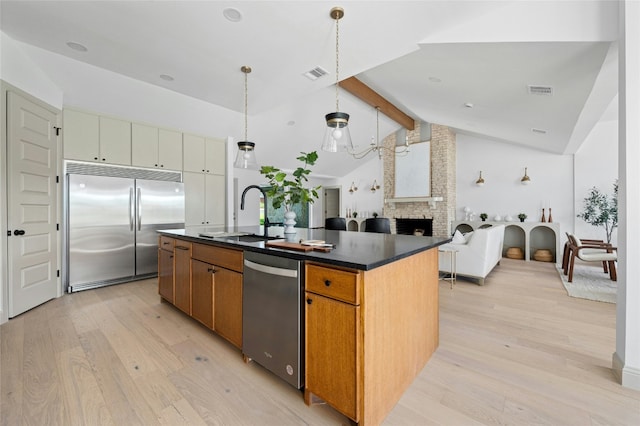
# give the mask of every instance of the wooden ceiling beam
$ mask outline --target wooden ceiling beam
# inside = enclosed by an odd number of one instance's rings
[[[355,77],[351,77],[339,82],[340,87],[373,107],[378,107],[381,112],[408,130],[415,130],[415,120],[403,112],[394,105],[372,89]]]

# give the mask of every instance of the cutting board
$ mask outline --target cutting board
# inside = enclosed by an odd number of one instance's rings
[[[332,249],[329,247],[323,247],[304,245],[298,243],[279,241],[270,241],[265,244],[269,247],[272,247],[291,250],[302,251],[306,252],[313,251],[330,252]]]

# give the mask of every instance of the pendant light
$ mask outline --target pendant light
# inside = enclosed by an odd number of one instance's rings
[[[238,168],[253,169],[257,169],[257,164],[254,151],[255,143],[249,141],[247,136],[248,122],[248,75],[253,70],[248,66],[242,66],[241,70],[245,75],[245,86],[244,84],[245,92],[244,105],[245,115],[244,113],[245,121],[245,129],[244,140],[238,142],[238,150],[235,162],[234,163],[234,167]]]
[[[527,169],[525,166],[525,173],[523,177],[521,179],[521,184],[526,185],[530,184],[531,180],[527,173]]]
[[[340,7],[333,7],[330,12],[331,18],[335,20],[336,32],[336,83],[335,87],[336,91],[336,111],[325,115],[327,128],[326,128],[322,146],[322,150],[330,152],[345,151],[353,151],[353,145],[348,126],[349,114],[339,111],[339,101],[338,97],[339,93],[339,21],[344,15],[344,10]]]

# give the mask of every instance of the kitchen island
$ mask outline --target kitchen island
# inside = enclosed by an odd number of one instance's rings
[[[160,231],[159,262],[159,290],[161,297],[217,332],[242,349],[242,261],[244,252],[257,252],[301,261],[304,265],[304,296],[300,302],[304,307],[303,327],[304,333],[300,341],[304,343],[304,399],[307,404],[324,401],[354,421],[364,425],[381,423],[438,347],[438,262],[437,247],[449,241],[445,238],[301,229],[287,241],[322,240],[336,246],[328,252],[292,250],[274,247],[269,244],[280,240],[263,241],[256,237],[264,235],[262,227],[247,227],[240,229],[214,229],[208,228]],[[269,238],[284,237],[283,228],[273,227],[268,229]]]

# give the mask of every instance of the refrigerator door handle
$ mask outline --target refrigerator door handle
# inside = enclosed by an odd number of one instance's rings
[[[138,211],[137,220],[137,230],[139,231],[141,230],[142,214],[142,210],[141,212],[142,207],[141,198],[141,188],[138,188],[137,191],[136,204],[137,202],[137,213]]]
[[[130,231],[134,231],[134,214],[133,193],[133,188],[129,188],[129,209],[130,209],[129,213]]]

